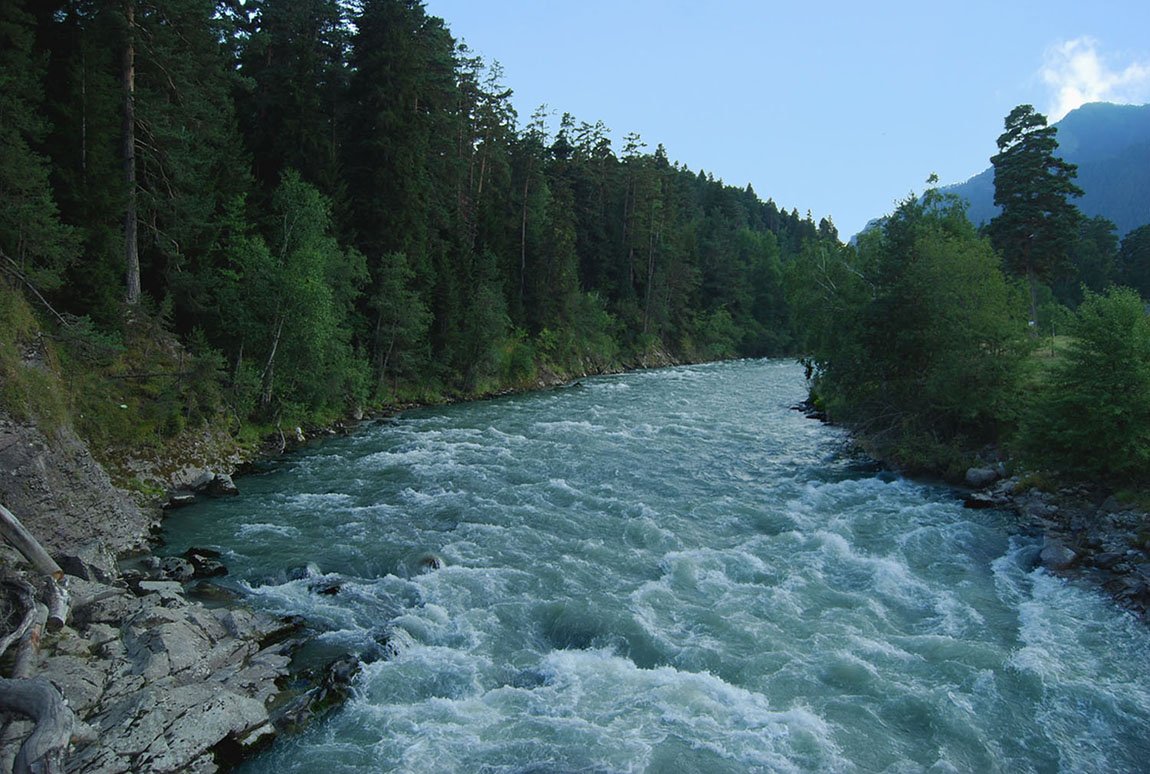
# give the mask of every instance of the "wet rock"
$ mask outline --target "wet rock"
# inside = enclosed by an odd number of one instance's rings
[[[442,569],[445,565],[444,560],[439,556],[433,553],[427,553],[419,557],[417,563],[417,567],[419,572],[423,573],[435,571]]]
[[[288,580],[302,580],[319,576],[322,574],[318,566],[312,563],[308,563],[307,565],[295,567],[288,570],[287,575]]]
[[[164,579],[183,583],[192,580],[195,576],[195,570],[192,563],[182,557],[173,557],[163,558],[160,563],[160,574]]]
[[[329,710],[343,703],[350,693],[352,680],[361,670],[361,664],[356,658],[346,657],[331,662],[317,675],[313,675],[314,686],[303,692],[276,710],[274,720],[276,727],[286,731],[294,731],[303,727]]]
[[[342,584],[338,582],[323,582],[310,586],[311,590],[320,595],[329,596],[335,596],[342,590]]]
[[[980,468],[972,467],[966,471],[965,477],[965,481],[968,486],[975,489],[981,489],[990,485],[999,480],[1000,475],[997,470],[990,468]]]
[[[188,506],[194,504],[197,498],[194,492],[180,490],[169,494],[167,501],[164,503],[163,508],[167,510],[172,510]]]
[[[1078,554],[1059,541],[1048,537],[1040,555],[1040,560],[1045,567],[1054,570],[1063,570],[1069,568],[1078,558]]]
[[[200,579],[224,576],[228,574],[228,568],[220,561],[221,557],[220,552],[211,549],[191,547],[181,556],[190,563],[193,569],[193,579]]]
[[[204,490],[212,496],[235,496],[240,493],[230,475],[218,472]]]
[[[964,507],[968,509],[988,509],[1004,507],[1007,504],[1005,499],[991,493],[983,492],[974,492],[964,497],[963,502]]]
[[[1105,570],[1112,570],[1120,563],[1126,560],[1126,553],[1114,552],[1102,552],[1091,557],[1091,562],[1096,566]]]
[[[189,597],[201,602],[210,607],[236,603],[241,599],[240,595],[233,591],[207,580],[201,580],[194,583],[186,589],[186,593]]]

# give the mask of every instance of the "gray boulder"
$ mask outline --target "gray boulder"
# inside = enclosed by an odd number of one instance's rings
[[[1078,554],[1057,540],[1048,537],[1040,555],[1040,560],[1045,567],[1054,570],[1064,570],[1071,566],[1078,558]]]
[[[215,496],[235,496],[239,494],[239,491],[230,475],[223,473],[217,473],[212,480],[207,486],[205,491],[209,494]]]
[[[980,468],[972,467],[966,471],[965,477],[965,481],[968,486],[976,489],[980,489],[988,486],[999,480],[1000,476],[998,470],[990,468]]]

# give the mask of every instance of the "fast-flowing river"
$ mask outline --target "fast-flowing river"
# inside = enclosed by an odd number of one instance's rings
[[[786,361],[743,361],[589,379],[564,389],[409,413],[289,456],[264,473],[240,479],[242,496],[183,509],[167,521],[170,552],[193,546],[215,546],[255,605],[275,613],[301,615],[317,629],[316,651],[379,654],[383,638],[395,652],[365,666],[345,707],[247,766],[260,772],[746,772],[803,771],[1118,772],[1150,769],[1150,634],[1101,595],[1035,569],[1036,539],[1016,536],[1005,513],[965,510],[950,490],[885,474],[848,454],[843,435],[788,408],[805,396],[801,369]],[[312,563],[311,576],[293,579],[293,570]],[[443,559],[440,570],[423,566],[430,555]]]

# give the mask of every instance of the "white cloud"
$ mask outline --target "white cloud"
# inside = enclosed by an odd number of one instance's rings
[[[1088,36],[1061,42],[1047,49],[1041,74],[1044,81],[1052,90],[1051,103],[1048,112],[1051,123],[1058,120],[1084,103],[1102,101],[1121,103],[1139,103],[1150,102],[1150,61],[1134,61],[1119,69],[1113,69],[1098,51],[1098,41]]]

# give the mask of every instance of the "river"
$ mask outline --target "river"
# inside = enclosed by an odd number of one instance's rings
[[[250,772],[887,772],[1146,771],[1150,765],[1150,634],[1099,593],[1036,569],[1037,539],[1016,535],[1006,513],[964,510],[952,490],[887,474],[850,453],[843,434],[789,409],[805,396],[801,368],[789,362],[763,360],[684,367],[589,379],[567,388],[407,413],[303,450],[238,481],[243,494],[182,509],[165,524],[169,552],[205,545],[221,549],[235,584],[261,609],[304,617],[315,629],[314,658],[350,651],[370,656],[345,707],[246,765]]]

